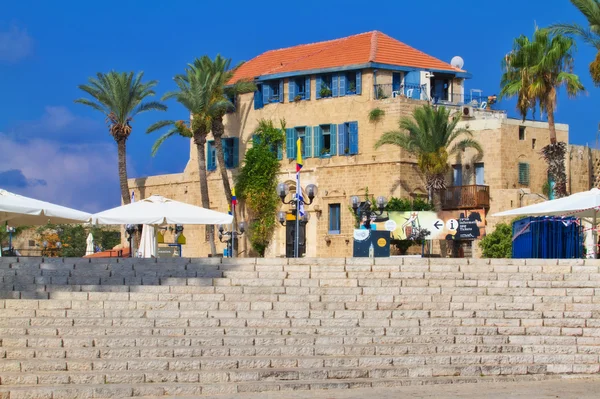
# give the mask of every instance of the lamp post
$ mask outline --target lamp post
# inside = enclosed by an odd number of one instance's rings
[[[8,252],[9,256],[14,256],[14,251],[12,245],[12,234],[17,230],[13,227],[9,227],[7,224],[6,229],[6,230],[9,234],[9,247]],[[1,252],[1,247],[0,250]]]
[[[246,222],[240,222],[238,227],[239,231],[225,231],[224,225],[219,225],[218,227],[219,235],[218,235],[220,242],[227,242],[227,249],[228,257],[235,257],[233,245],[234,245],[234,240],[245,233],[247,226]]]
[[[289,192],[289,186],[284,183],[279,183],[277,187],[277,192],[283,204],[293,204],[295,211],[295,226],[294,249],[294,257],[297,258],[300,256],[299,251],[299,240],[300,218],[309,214],[303,212],[303,205],[311,205],[318,192],[316,185],[310,184],[306,186],[306,191],[309,201],[305,201],[302,195],[302,187],[296,187],[296,193],[293,198],[286,202],[285,199]],[[300,215],[300,211],[304,213],[304,215]],[[305,221],[308,222],[308,217]]]
[[[358,196],[351,196],[351,205],[353,210],[356,215],[362,218],[366,217],[365,226],[366,230],[371,228],[371,220],[370,222],[372,216],[381,216],[383,213],[386,205],[386,201],[385,197],[381,196],[377,197],[376,202],[376,211],[373,207],[373,204],[367,199],[362,205]]]
[[[48,243],[45,239],[42,244],[43,248],[42,256],[45,256],[46,254],[46,250],[48,246]]]
[[[130,248],[130,252],[129,257],[133,257],[133,236],[136,230],[137,230],[137,226],[133,224],[127,224],[126,227],[126,232],[128,235],[128,240]]]

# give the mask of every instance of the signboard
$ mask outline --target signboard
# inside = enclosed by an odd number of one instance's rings
[[[383,230],[377,230],[355,229],[354,234],[353,257],[390,257],[390,232]]]
[[[444,211],[440,212],[426,211],[404,212],[389,212],[389,220],[393,220],[396,224],[396,229],[392,231],[392,239],[399,240],[413,240],[422,238],[426,229],[430,233],[423,238],[439,240],[451,239],[458,240],[473,240],[482,238],[485,234],[485,212],[482,208],[481,210],[463,211]]]
[[[158,258],[170,258],[175,256],[176,247],[158,247],[158,252],[157,254]]]

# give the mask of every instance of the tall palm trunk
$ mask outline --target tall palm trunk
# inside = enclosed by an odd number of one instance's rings
[[[124,205],[130,204],[131,200],[128,184],[127,173],[126,150],[126,138],[121,138],[117,140],[118,156],[118,168],[120,187],[122,199]]]
[[[548,102],[547,111],[550,144],[543,149],[542,152],[547,163],[548,167],[548,173],[553,179],[555,183],[554,190],[556,197],[560,198],[567,195],[566,182],[566,169],[565,164],[566,148],[566,144],[561,142],[557,142],[557,138],[554,114],[554,102],[556,98],[556,93],[552,94]]]
[[[222,143],[222,138],[224,134],[223,116],[215,116],[212,121],[212,125],[211,127],[215,142],[215,146],[219,170],[220,172],[227,201],[228,204],[231,204],[232,198],[231,192],[231,188],[227,171],[225,161]]]
[[[208,185],[206,169],[206,158],[205,151],[206,135],[200,132],[194,132],[194,142],[196,146],[198,155],[198,166],[200,186],[200,190],[202,207],[210,210],[210,205]],[[209,240],[212,257],[216,256],[216,249],[214,233],[214,226],[210,225],[206,225],[209,235]]]

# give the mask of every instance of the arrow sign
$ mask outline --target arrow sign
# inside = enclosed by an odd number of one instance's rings
[[[444,222],[442,220],[438,219],[438,221],[437,219],[433,225],[437,230],[441,230],[444,226]]]

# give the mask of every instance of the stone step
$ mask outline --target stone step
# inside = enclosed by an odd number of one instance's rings
[[[198,382],[202,383],[235,382],[329,380],[338,380],[362,378],[377,379],[400,378],[447,377],[457,376],[476,377],[502,375],[513,375],[567,373],[588,374],[597,373],[600,368],[598,364],[536,364],[532,363],[514,364],[493,364],[417,365],[403,364],[396,367],[389,365],[341,366],[300,368],[289,367],[281,368],[248,368],[240,369],[228,366],[233,361],[223,361],[214,364],[219,367],[204,371],[190,364],[179,361],[178,365],[180,369],[168,370],[155,361],[148,364],[148,369],[128,370],[123,368],[82,371],[60,370],[57,364],[51,371],[3,372],[0,376],[0,386],[49,384],[66,385],[109,384]],[[157,368],[152,368],[153,363]]]
[[[50,385],[46,384],[0,387],[0,398],[7,399],[10,391],[10,399],[70,399],[74,398],[87,399],[106,399],[131,397],[160,398],[167,396],[189,399],[201,396],[255,392],[313,390],[333,389],[394,387],[394,386],[471,383],[475,382],[484,383],[518,381],[541,381],[561,377],[557,375],[549,375],[531,374],[513,376],[497,375],[493,377],[480,377],[475,380],[473,377],[401,378],[383,378],[379,379],[357,378],[350,378],[342,380],[291,380],[248,382],[209,383],[186,382],[141,384],[88,384],[84,386],[62,385]]]
[[[341,356],[362,355],[367,356],[441,354],[452,356],[459,354],[471,355],[480,354],[549,354],[590,355],[599,356],[600,346],[580,346],[576,353],[571,345],[534,345],[504,344],[500,345],[434,344],[387,344],[381,343],[359,344],[344,344],[312,345],[313,339],[297,340],[288,345],[278,338],[270,339],[266,338],[263,345],[258,345],[212,346],[204,345],[200,347],[188,345],[173,345],[145,346],[137,345],[133,347],[95,347],[93,340],[82,341],[80,347],[9,347],[0,349],[1,359],[22,360],[35,358],[44,359],[76,359],[80,358],[99,359],[114,359],[148,357],[173,358],[182,357],[219,356],[290,356],[294,355],[313,356]],[[173,339],[173,344],[180,343]]]
[[[419,367],[435,370],[448,367],[489,366],[507,366],[524,365],[551,366],[557,364],[586,365],[596,367],[596,372],[600,371],[598,355],[570,354],[497,353],[489,354],[452,354],[448,353],[387,355],[375,356],[357,354],[351,355],[321,355],[307,356],[300,350],[298,355],[246,356],[216,356],[157,358],[150,356],[138,359],[50,359],[44,358],[3,360],[0,364],[0,384],[7,384],[1,379],[13,374],[33,374],[41,372],[86,372],[127,371],[132,372],[161,371],[213,371],[222,369],[235,370],[307,369],[314,370],[320,368],[359,368],[367,370],[380,367],[410,368]]]

